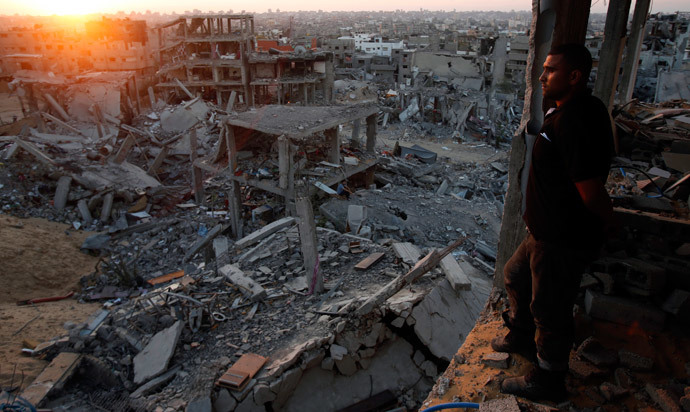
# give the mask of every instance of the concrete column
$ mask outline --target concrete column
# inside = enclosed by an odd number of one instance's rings
[[[242,208],[240,187],[238,182],[231,179],[230,182],[230,189],[228,193],[228,201],[229,215],[234,236],[237,240],[242,237],[242,232],[241,209]],[[226,141],[226,145],[228,152],[228,168],[232,177],[237,167],[237,153],[234,129],[232,125],[226,125],[226,131],[225,135]]]
[[[324,290],[322,275],[319,266],[319,262],[317,246],[316,231],[312,205],[308,197],[295,198],[296,211],[299,218],[298,226],[300,237],[302,255],[303,255],[306,278],[310,293],[322,293]]]
[[[340,156],[340,143],[338,133],[338,128],[337,127],[328,129],[324,132],[328,144],[329,156],[329,162],[336,164],[339,164]]]
[[[623,48],[626,38],[626,28],[631,0],[610,0],[607,12],[604,35],[604,39],[600,53],[600,59],[597,71],[597,76],[593,94],[601,99],[608,108],[610,113],[612,106],[615,93],[618,82],[618,76],[620,67]]]
[[[289,141],[283,134],[277,138],[278,143],[279,159],[279,187],[284,190],[288,189],[289,185],[290,160],[289,145]]]
[[[374,153],[375,146],[376,142],[377,126],[377,114],[375,113],[366,118],[367,126],[366,133],[367,137],[366,146],[366,151],[369,153]]]
[[[542,96],[539,78],[543,70],[543,63],[553,42],[557,40],[563,43],[577,41],[576,37],[586,29],[588,13],[576,10],[568,14],[559,12],[565,5],[581,7],[589,10],[591,1],[570,2],[566,0],[540,1],[532,0],[532,20],[529,42],[530,46],[525,74],[526,88],[524,106],[520,126],[512,141],[509,171],[509,185],[505,203],[499,240],[496,266],[494,277],[494,287],[504,288],[503,267],[526,235],[525,225],[522,219],[524,207],[524,196],[530,164],[532,146],[543,122]]]
[[[195,198],[196,203],[199,205],[203,204],[204,197],[203,178],[203,174],[202,170],[194,165],[197,158],[197,152],[198,140],[196,128],[192,128],[189,133],[190,149],[190,158],[192,178],[192,188]]]
[[[356,149],[360,147],[360,135],[361,121],[360,119],[356,119],[352,124],[352,125],[351,148]]]
[[[644,36],[645,26],[648,14],[650,10],[651,0],[636,0],[631,29],[626,46],[623,69],[618,96],[618,103],[624,104],[632,99],[632,95],[634,90],[639,63],[639,57]]]

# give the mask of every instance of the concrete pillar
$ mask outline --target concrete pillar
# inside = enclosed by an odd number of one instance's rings
[[[203,178],[203,171],[194,164],[197,158],[197,152],[198,140],[196,128],[192,128],[189,133],[190,149],[190,158],[192,178],[192,188],[197,205],[203,204],[204,197]]]
[[[288,189],[289,185],[290,159],[289,145],[289,141],[283,134],[277,138],[278,143],[279,159],[279,187],[284,190]]]
[[[367,127],[366,132],[367,139],[366,144],[366,151],[369,153],[374,153],[375,146],[376,142],[377,126],[377,114],[375,113],[366,118]]]
[[[300,237],[302,255],[303,255],[306,278],[310,293],[322,293],[324,290],[322,275],[319,266],[318,250],[317,249],[318,245],[316,237],[316,228],[312,205],[308,197],[295,198],[296,211],[299,218],[298,226]]]
[[[354,150],[355,149],[359,148],[360,144],[360,136],[361,120],[357,119],[353,121],[352,125],[351,146]]]
[[[570,2],[566,0],[532,0],[532,20],[529,43],[530,47],[525,75],[526,86],[523,112],[520,126],[512,141],[509,171],[509,185],[505,203],[498,247],[494,278],[494,287],[504,288],[503,267],[526,235],[525,225],[522,219],[524,207],[524,197],[531,158],[532,145],[543,123],[542,96],[539,78],[543,70],[543,63],[552,44],[557,40],[561,43],[576,42],[587,26],[588,13],[581,11],[580,7],[589,10],[591,1]],[[576,7],[570,14],[560,12],[563,8]]]
[[[228,200],[229,216],[233,233],[236,239],[242,238],[242,232],[241,209],[242,208],[240,187],[238,182],[231,179],[230,182],[230,189],[228,193]],[[227,125],[225,136],[226,140],[226,145],[228,152],[228,168],[232,177],[237,167],[237,151],[234,130],[233,126]]]
[[[340,143],[338,133],[338,127],[333,127],[335,128],[328,129],[324,132],[329,148],[329,162],[336,164],[339,164],[340,156]]]
[[[634,90],[639,63],[639,57],[644,36],[646,20],[650,10],[651,0],[636,0],[633,15],[630,34],[629,34],[625,50],[623,69],[618,96],[618,103],[624,104],[632,99],[632,95]]]
[[[620,67],[623,48],[626,38],[626,29],[631,0],[610,0],[607,12],[604,35],[604,39],[600,53],[600,59],[597,71],[597,76],[593,94],[601,99],[611,112],[614,97],[618,82],[618,76]]]

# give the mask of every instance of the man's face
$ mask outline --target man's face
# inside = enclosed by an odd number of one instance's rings
[[[574,73],[570,68],[562,55],[548,55],[543,65],[544,70],[539,79],[541,83],[542,87],[543,96],[556,101],[562,101],[569,93],[575,84]]]

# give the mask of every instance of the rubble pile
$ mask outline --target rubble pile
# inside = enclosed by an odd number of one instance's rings
[[[325,280],[326,294],[312,294],[311,276],[306,274],[295,217],[281,217],[287,210],[281,198],[246,185],[241,188],[245,237],[234,240],[228,220],[227,195],[231,185],[225,172],[218,168],[221,111],[197,99],[174,106],[162,106],[127,123],[111,121],[100,138],[96,129],[87,137],[77,134],[93,124],[75,121],[46,123],[42,132],[26,127],[18,136],[0,137],[4,169],[0,190],[3,213],[44,218],[97,232],[85,240],[81,251],[102,257],[94,272],[82,279],[81,301],[103,302],[103,308],[84,323],[66,322],[64,334],[25,350],[51,362],[45,373],[64,367],[64,380],[54,385],[40,385],[40,379],[23,392],[30,401],[62,410],[93,407],[141,410],[174,410],[212,404],[219,410],[268,408],[290,410],[312,407],[315,396],[331,409],[343,408],[384,392],[391,405],[418,406],[473,324],[490,290],[488,275],[492,273],[506,177],[505,157],[491,164],[454,164],[441,157],[433,164],[419,152],[398,157],[386,152],[371,186],[360,190],[351,182],[337,195],[316,190],[318,267]],[[435,268],[430,267],[413,283],[364,312],[363,304],[414,268],[417,261],[461,237],[466,241]],[[262,168],[272,176],[276,167],[272,148],[247,146],[238,156],[238,170],[259,180]],[[218,380],[245,355],[268,358],[241,389],[224,386]],[[317,159],[324,150],[317,139],[299,147],[309,161],[299,163],[298,184],[334,166]],[[202,203],[192,201],[192,152],[217,169],[204,180]],[[359,159],[367,157],[357,149],[342,146],[344,156]],[[335,387],[353,388],[334,398]],[[63,146],[78,139],[80,145]]]

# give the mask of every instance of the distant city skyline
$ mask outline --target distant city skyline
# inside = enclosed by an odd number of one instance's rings
[[[368,11],[419,10],[421,5],[426,10],[465,11],[518,11],[531,9],[531,0],[487,0],[480,2],[464,0],[430,0],[422,3],[410,0],[380,0],[372,2],[365,0],[352,0],[345,2],[320,2],[312,0],[292,0],[288,2],[282,2],[271,0],[255,0],[250,2],[217,0],[210,0],[202,2],[187,0],[172,2],[161,0],[145,0],[141,1],[129,0],[94,0],[87,2],[83,0],[63,0],[59,1],[49,0],[9,0],[4,3],[1,13],[7,15],[19,14],[40,15],[54,15],[91,14],[96,13],[113,14],[119,11],[130,12],[144,12],[148,9],[152,12],[169,13],[197,9],[203,12],[232,9],[236,13],[241,11],[262,13],[268,10],[295,11],[301,10],[310,11]],[[687,0],[657,0],[652,2],[652,13],[661,12],[690,11]],[[605,13],[609,2],[605,0],[593,0],[591,13]]]

